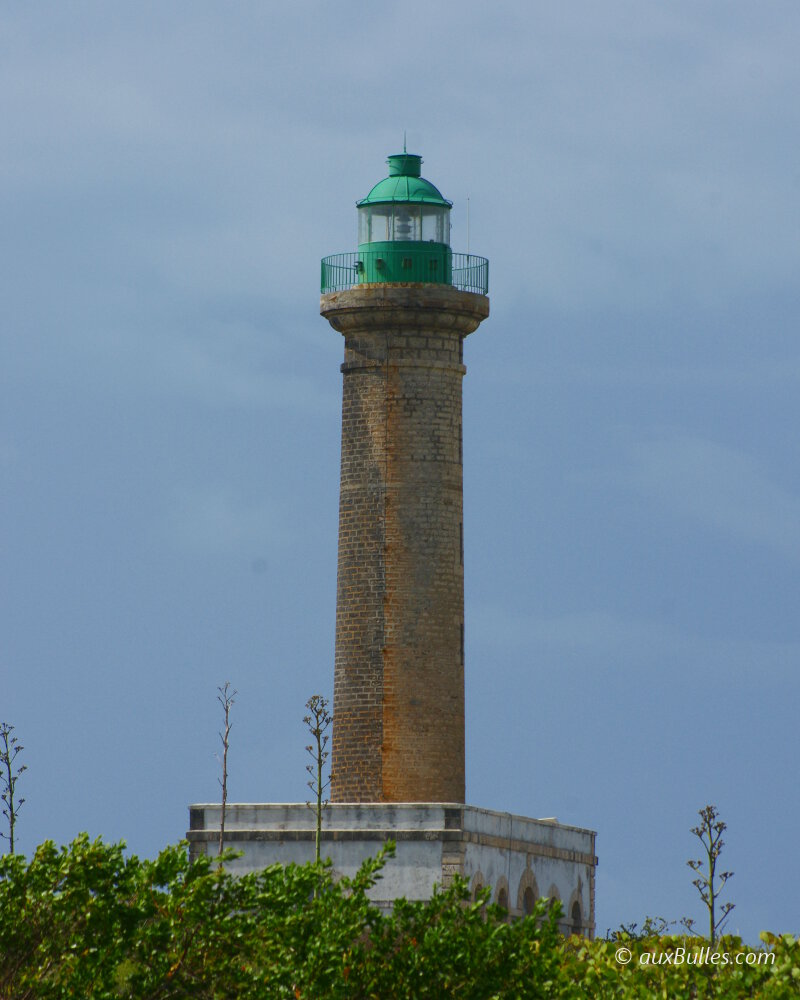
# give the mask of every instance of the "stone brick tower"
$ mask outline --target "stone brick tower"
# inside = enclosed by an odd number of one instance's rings
[[[526,915],[541,892],[564,903],[563,932],[594,935],[596,853],[594,831],[465,804],[464,759],[464,641],[461,393],[464,339],[489,315],[487,261],[450,251],[449,203],[420,173],[420,157],[404,153],[389,157],[389,174],[359,204],[359,250],[323,259],[321,313],[344,338],[342,444],[331,802],[324,811],[321,846],[337,874],[354,877],[363,861],[391,837],[397,853],[370,894],[373,904],[389,911],[398,897],[421,901],[459,875],[468,881],[474,899],[481,886],[492,886],[493,898],[515,918]],[[305,803],[227,803],[225,842],[242,853],[226,867],[241,874],[273,864],[304,863],[316,855],[316,818]],[[220,803],[192,804],[187,838],[192,856],[217,850],[221,820]]]
[[[449,245],[449,203],[420,173],[421,157],[405,153],[389,157],[389,174],[359,204],[359,251],[327,258],[322,263],[321,315],[344,336],[342,435],[331,801],[336,802],[465,802],[462,421],[463,340],[489,315],[487,260],[453,253]]]

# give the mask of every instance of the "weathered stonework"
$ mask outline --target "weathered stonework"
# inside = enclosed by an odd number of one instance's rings
[[[367,284],[322,296],[320,312],[344,337],[342,436],[331,801],[336,802],[464,802],[464,641],[461,381],[464,375],[463,340],[489,313],[488,298],[444,285]]]
[[[324,811],[322,849],[337,875],[353,875],[363,860],[391,838],[397,849],[370,894],[374,904],[387,910],[397,898],[428,899],[436,886],[464,876],[474,893],[486,885],[512,918],[527,914],[542,893],[563,903],[562,931],[594,935],[595,835],[592,831],[464,805],[464,640],[461,391],[464,339],[489,314],[488,298],[445,285],[363,285],[321,297],[321,313],[344,338],[342,443],[331,803]],[[227,804],[225,845],[242,852],[227,867],[240,874],[276,863],[305,863],[314,857],[315,815],[305,804]],[[215,850],[221,816],[218,803],[190,806],[189,850],[192,856]]]

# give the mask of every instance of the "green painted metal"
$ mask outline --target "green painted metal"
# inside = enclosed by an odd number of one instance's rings
[[[445,244],[385,241],[359,245],[358,256],[360,264],[358,268],[358,282],[422,282],[452,284],[452,250]]]
[[[389,249],[378,250],[361,250],[357,252],[338,254],[324,258],[321,262],[321,293],[346,290],[370,282],[430,283],[447,284],[459,290],[488,295],[488,277],[489,263],[487,259],[473,255],[454,253],[447,247],[446,279],[432,275],[439,263],[432,267],[430,262],[439,260],[434,250],[426,261],[423,257],[413,258],[411,268],[403,264],[404,258],[408,260],[406,248],[390,242]]]
[[[404,175],[387,177],[376,184],[365,198],[356,203],[358,207],[370,204],[392,202],[406,202],[436,204],[452,208],[452,203],[445,199],[433,184],[421,177],[411,177]]]
[[[417,154],[409,154],[405,149],[405,143],[403,154],[392,154],[387,159],[390,176],[394,176],[403,175],[417,177],[421,176],[421,169],[422,157]]]
[[[452,202],[448,201],[434,185],[420,176],[422,157],[415,154],[402,153],[390,155],[387,161],[389,165],[389,176],[376,184],[365,198],[356,203],[358,207],[379,203],[408,202],[419,204],[428,204],[452,207]]]

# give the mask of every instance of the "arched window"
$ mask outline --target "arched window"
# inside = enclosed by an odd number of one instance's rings
[[[533,912],[535,904],[535,894],[533,889],[531,886],[527,886],[524,890],[522,898],[522,907],[523,913],[527,916]]]
[[[571,932],[576,935],[580,935],[582,931],[582,917],[580,903],[577,901],[573,903],[571,914],[571,919],[572,923]]]
[[[499,889],[497,900],[497,904],[504,909],[508,911],[508,893],[505,887]]]

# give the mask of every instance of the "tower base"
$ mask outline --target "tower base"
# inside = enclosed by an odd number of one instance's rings
[[[560,899],[563,911],[562,932],[595,936],[595,831],[559,824],[555,819],[534,819],[453,803],[386,803],[354,804],[338,803],[325,806],[322,835],[322,855],[331,859],[335,873],[352,877],[365,857],[374,856],[387,839],[396,841],[396,856],[388,861],[371,895],[376,906],[389,909],[394,899],[424,900],[430,898],[435,884],[446,886],[456,873],[467,879],[473,896],[480,887],[491,886],[493,900],[506,908],[512,918],[524,915],[539,896]],[[243,853],[227,866],[232,873],[243,874],[277,863],[305,863],[314,859],[315,813],[305,803],[229,804],[226,809],[225,846]],[[220,817],[220,804],[190,805],[190,828],[187,834],[191,856],[216,852]]]

